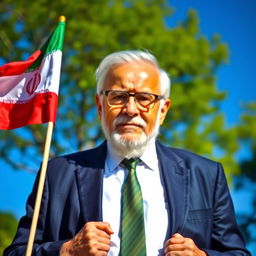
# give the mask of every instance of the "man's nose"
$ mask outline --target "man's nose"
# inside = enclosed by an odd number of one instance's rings
[[[135,116],[133,115],[139,114],[139,109],[138,109],[136,101],[134,97],[132,96],[130,96],[127,103],[125,104],[124,109],[125,113],[130,116]]]

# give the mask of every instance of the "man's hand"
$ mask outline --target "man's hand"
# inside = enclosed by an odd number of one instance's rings
[[[165,244],[164,249],[165,256],[206,256],[206,253],[198,248],[192,239],[183,237],[183,236],[178,233],[175,233],[171,238],[167,240]]]
[[[110,237],[113,232],[109,224],[105,222],[87,222],[75,237],[62,245],[60,252],[60,256],[73,256],[71,255],[80,256],[91,256],[93,255],[102,256],[106,255],[110,248]]]

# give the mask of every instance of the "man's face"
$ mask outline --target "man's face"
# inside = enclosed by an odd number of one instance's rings
[[[170,100],[167,99],[155,102],[154,107],[141,110],[138,106],[134,97],[129,97],[129,101],[123,106],[110,106],[107,101],[107,96],[103,95],[97,95],[96,100],[99,116],[105,129],[109,136],[110,136],[114,133],[119,135],[122,140],[133,143],[141,139],[141,137],[149,137],[153,132],[164,120],[170,105]],[[143,92],[152,93],[157,95],[161,95],[161,92],[159,80],[159,71],[150,63],[143,61],[138,62],[132,62],[119,65],[112,68],[107,75],[102,90],[119,90],[128,91],[132,93],[139,92]]]

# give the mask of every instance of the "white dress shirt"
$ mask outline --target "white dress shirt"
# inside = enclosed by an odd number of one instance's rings
[[[141,187],[143,200],[146,240],[147,256],[155,256],[163,254],[163,247],[168,225],[168,217],[163,188],[160,178],[158,161],[156,152],[155,143],[152,143],[140,158],[142,162],[138,164],[136,169],[137,177]],[[123,159],[119,158],[114,152],[110,144],[108,142],[108,147],[107,156],[105,164],[105,168],[103,184],[103,199],[102,203],[103,221],[109,223],[114,232],[111,236],[111,247],[108,256],[118,256],[120,249],[120,231],[121,209],[121,196],[123,183],[128,174],[128,170],[123,167],[123,165],[120,165]]]

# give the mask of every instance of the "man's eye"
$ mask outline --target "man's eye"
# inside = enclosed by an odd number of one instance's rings
[[[128,97],[124,94],[119,94],[121,95],[116,95],[112,97],[112,100],[115,101],[125,101],[127,98]]]
[[[136,95],[136,100],[142,102],[151,102],[152,100],[153,99],[149,96],[151,95]]]

